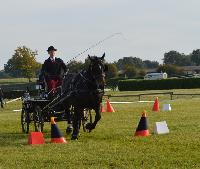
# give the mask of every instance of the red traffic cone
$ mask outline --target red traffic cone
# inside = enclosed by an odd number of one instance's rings
[[[31,145],[40,144],[44,144],[45,142],[43,135],[43,133],[41,132],[31,132],[28,137],[28,144]]]
[[[159,111],[159,104],[158,97],[156,97],[152,110],[152,111],[156,111],[154,112]]]
[[[67,143],[65,139],[58,128],[56,123],[55,122],[54,117],[51,117],[51,143]]]
[[[101,104],[100,108],[100,112],[103,113],[105,112],[105,110],[103,106],[103,104]]]
[[[148,128],[146,115],[146,111],[143,111],[141,118],[135,133],[135,136],[149,136],[149,132]]]
[[[107,107],[107,110],[105,111],[110,112],[115,112],[114,109],[110,103],[108,99],[106,103]]]

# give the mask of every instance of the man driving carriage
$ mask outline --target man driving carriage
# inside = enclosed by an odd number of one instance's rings
[[[66,73],[67,69],[66,65],[65,64],[61,58],[56,57],[56,53],[57,49],[56,49],[52,46],[51,46],[47,49],[48,55],[49,53],[49,58],[45,60],[44,64],[42,66],[41,72],[39,78],[39,82],[42,84],[43,88],[47,88],[47,90],[49,93],[48,97],[49,99],[53,99],[58,90],[56,90],[60,87],[61,87],[64,75]],[[68,127],[69,133],[72,129],[72,120],[71,113],[67,108],[65,111],[65,114],[67,118],[68,123]]]
[[[61,86],[63,78],[64,73],[67,71],[67,68],[65,64],[62,59],[56,57],[55,58],[57,49],[56,49],[52,46],[50,46],[47,51],[49,55],[49,57],[44,63],[42,66],[41,73],[39,79],[40,82],[44,82],[45,80],[47,87],[47,91],[50,92],[52,91],[53,95],[55,93],[56,89],[60,86]]]

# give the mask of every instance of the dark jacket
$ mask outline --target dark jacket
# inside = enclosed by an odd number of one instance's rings
[[[55,58],[55,62],[52,62],[50,58],[46,59],[48,60],[45,60],[44,64],[42,66],[41,72],[41,76],[45,77],[43,78],[57,79],[62,78],[63,74],[67,71],[67,68],[65,64],[62,59],[58,58]]]

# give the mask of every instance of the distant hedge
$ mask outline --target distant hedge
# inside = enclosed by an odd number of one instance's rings
[[[36,89],[35,88],[36,83],[34,82],[31,83],[25,83],[11,84],[4,84],[0,85],[0,86],[3,90],[4,92],[8,92],[14,90],[27,90],[27,86],[31,92],[32,91]]]
[[[186,78],[182,79],[172,79],[154,80],[130,80],[132,79],[126,80],[120,80],[118,84],[118,89],[121,91],[131,91],[148,90],[157,90],[174,89],[187,89],[196,88],[200,88],[200,78]]]
[[[15,90],[11,91],[8,91],[4,92],[4,98],[9,99],[13,99],[21,97],[24,95],[25,91],[21,90]],[[36,96],[38,92],[37,90],[33,90],[35,91],[30,91],[30,95],[32,96]]]
[[[4,94],[4,98],[11,99],[17,98],[23,96],[24,92],[27,90],[27,86],[30,92],[31,91],[30,93],[32,94],[30,95],[34,95],[38,92],[37,91],[35,88],[36,83],[24,83],[14,84],[10,83],[12,84],[3,84],[0,86],[2,89]]]
[[[120,80],[124,80],[128,78],[120,77],[116,77],[118,78],[111,78],[107,80],[106,81],[106,88],[112,88],[110,89],[115,90],[118,86],[118,84]]]

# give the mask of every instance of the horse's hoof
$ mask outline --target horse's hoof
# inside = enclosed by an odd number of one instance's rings
[[[93,130],[86,130],[87,133],[89,133]]]
[[[67,127],[66,132],[66,134],[69,134],[67,135],[71,134],[73,128],[71,127]]]
[[[75,140],[74,141],[78,140],[78,137],[74,135],[71,137],[71,140]]]
[[[93,128],[94,130],[94,127],[92,123],[87,123],[85,127],[90,133]]]

